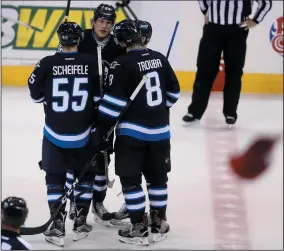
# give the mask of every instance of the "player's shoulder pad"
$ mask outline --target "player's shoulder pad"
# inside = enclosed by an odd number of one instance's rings
[[[122,67],[127,68],[131,63],[130,58],[128,54],[125,54],[121,55],[115,58],[110,65],[110,68],[111,70],[118,69],[118,68],[124,66]]]
[[[38,68],[43,67],[47,64],[53,59],[54,55],[51,55],[47,56],[41,59],[35,64],[34,69]]]
[[[160,59],[167,60],[167,58],[160,52],[155,50],[149,49],[149,52],[153,55],[160,57]]]
[[[157,58],[159,58],[162,62],[166,64],[170,64],[166,56],[160,52],[159,51],[151,50],[149,51],[150,53],[151,54]]]

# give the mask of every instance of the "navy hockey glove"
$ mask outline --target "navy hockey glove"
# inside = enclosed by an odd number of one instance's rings
[[[110,146],[112,145],[109,139],[105,139],[104,135],[106,134],[100,129],[102,128],[98,127],[93,129],[92,128],[91,134],[91,138],[92,144],[94,147],[95,148],[102,152],[108,151],[106,152],[109,152],[110,151],[112,147]]]

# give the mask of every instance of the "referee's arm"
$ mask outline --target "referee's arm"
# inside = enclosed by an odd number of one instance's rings
[[[203,14],[206,15],[209,7],[209,2],[212,0],[199,0],[198,3],[199,1],[200,8]]]
[[[267,13],[271,10],[272,6],[272,0],[256,0],[258,4],[258,7],[254,16],[252,20],[253,21],[258,24],[263,20]]]

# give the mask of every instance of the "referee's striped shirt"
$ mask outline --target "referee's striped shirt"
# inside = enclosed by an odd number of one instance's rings
[[[254,1],[258,2],[258,7],[252,19],[255,23],[259,23],[263,20],[265,16],[270,10],[272,6],[272,0],[199,0],[199,4],[202,12],[204,15],[208,15],[209,22],[212,23],[223,25],[239,24],[244,21],[247,20],[252,11]]]

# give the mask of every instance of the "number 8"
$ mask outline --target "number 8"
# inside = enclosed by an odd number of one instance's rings
[[[160,87],[160,81],[158,73],[155,71],[147,74],[148,79],[147,80],[145,86],[146,84],[147,94],[147,104],[152,107],[155,106],[160,105],[162,102],[162,93]],[[154,101],[153,93],[156,92],[157,94],[156,98]],[[151,80],[154,79],[154,83],[153,87],[151,84]]]

